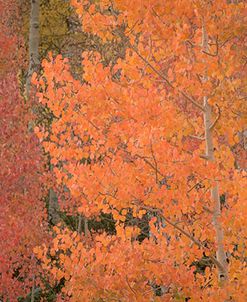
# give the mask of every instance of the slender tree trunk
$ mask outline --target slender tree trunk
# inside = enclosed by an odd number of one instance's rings
[[[26,82],[26,97],[28,101],[30,94],[31,82],[31,78],[33,73],[38,70],[40,64],[39,57],[39,48],[38,50],[39,44],[39,16],[40,0],[31,0],[31,9],[30,20],[29,41],[29,65],[27,77]],[[33,274],[32,286],[31,295],[31,302],[34,302],[35,298],[35,274]],[[30,124],[31,126],[31,121]]]
[[[39,31],[40,30],[39,25],[40,2],[40,0],[31,0],[31,7],[30,22],[29,45],[29,65],[27,78],[26,83],[26,95],[28,100],[30,95],[31,83],[31,78],[34,72],[38,72],[40,66],[39,49],[40,36]],[[61,220],[58,213],[59,207],[58,202],[56,194],[52,188],[49,191],[49,201],[48,210],[49,218],[52,224],[56,224]]]
[[[213,216],[213,224],[215,229],[216,235],[217,254],[216,255],[217,259],[222,267],[218,268],[218,272],[219,280],[223,281],[228,279],[228,265],[226,259],[226,254],[224,250],[223,237],[223,231],[222,226],[220,220],[221,213],[221,209],[219,191],[219,186],[218,181],[215,186],[211,190],[211,197],[214,203]],[[209,161],[214,161],[214,150],[212,132],[210,128],[212,124],[211,113],[211,107],[208,103],[207,97],[204,97],[204,110],[205,108],[204,117],[205,136],[206,142],[206,156]]]
[[[80,235],[81,233],[83,228],[82,227],[82,223],[84,220],[84,233],[86,237],[89,235],[88,220],[84,215],[84,219],[81,214],[79,214],[78,219],[78,224],[77,231]]]
[[[211,188],[211,197],[214,203],[213,216],[212,220],[215,229],[216,237],[216,242],[217,248],[216,257],[221,266],[222,267],[218,267],[218,277],[220,281],[224,281],[228,279],[228,265],[226,259],[226,254],[224,250],[223,237],[223,231],[222,226],[220,220],[221,213],[221,209],[219,191],[219,185],[217,181],[215,186]],[[206,147],[206,156],[207,160],[213,162],[214,160],[214,152],[213,137],[212,132],[213,130],[211,126],[213,125],[212,118],[212,110],[211,106],[208,102],[208,97],[204,95],[204,124]],[[202,51],[209,52],[208,42],[208,38],[204,22],[203,21],[202,32]],[[208,81],[207,80],[207,73],[204,77],[204,82]]]
[[[31,302],[34,302],[35,300],[35,274],[33,277],[32,283],[33,282],[31,294]]]
[[[77,231],[80,235],[82,231],[82,216],[83,215],[79,214],[78,221],[78,226]]]
[[[32,74],[39,69],[40,62],[39,57],[39,42],[40,38],[39,33],[39,18],[40,4],[40,0],[31,0],[31,9],[30,22],[29,43],[29,65],[27,78],[26,83],[26,91],[27,99],[28,99],[30,94],[31,80]]]
[[[89,235],[88,220],[85,216],[84,219],[84,228],[85,236],[87,237]]]
[[[57,196],[55,192],[51,187],[49,190],[49,200],[48,209],[49,221],[54,225],[58,224],[60,221],[61,220],[59,214],[59,207],[58,200]]]

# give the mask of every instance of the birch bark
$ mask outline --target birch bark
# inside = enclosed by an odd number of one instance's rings
[[[30,21],[29,42],[29,65],[27,77],[26,82],[26,96],[27,100],[28,100],[30,96],[31,84],[31,78],[33,73],[38,70],[40,64],[39,55],[39,18],[40,4],[40,0],[31,0],[31,8]],[[34,302],[35,298],[35,275],[34,273],[32,283],[31,298],[31,302]]]
[[[32,74],[39,69],[40,62],[39,57],[39,42],[40,38],[39,31],[39,20],[40,4],[40,0],[31,0],[31,7],[30,22],[29,43],[29,65],[27,78],[26,83],[26,91],[27,99],[28,99],[30,95],[31,81]]]
[[[219,185],[216,181],[216,185],[211,188],[211,197],[214,203],[213,215],[212,220],[215,229],[216,237],[216,244],[217,248],[216,257],[221,266],[222,267],[218,267],[218,275],[219,281],[224,281],[228,279],[228,264],[226,258],[226,254],[224,250],[224,246],[223,241],[224,236],[222,226],[220,221],[221,213],[221,209],[219,191]],[[212,123],[213,125],[212,118],[212,108],[208,101],[208,97],[204,95],[204,126],[206,146],[206,154],[205,158],[209,161],[214,162],[215,158],[214,157],[214,152],[213,137],[212,130],[213,132]],[[205,25],[203,22],[202,31],[202,51],[208,53],[209,51],[208,41],[208,37]],[[206,73],[204,77],[204,82],[208,81]]]

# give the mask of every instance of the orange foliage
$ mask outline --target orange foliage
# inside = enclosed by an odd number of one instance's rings
[[[55,116],[52,126],[52,136],[48,138],[43,129],[35,129],[46,151],[50,153],[58,183],[66,185],[80,212],[88,218],[101,212],[112,213],[116,223],[116,235],[94,234],[84,237],[57,228],[57,235],[49,249],[38,249],[37,254],[43,261],[45,269],[50,269],[54,279],[66,278],[64,293],[73,301],[152,301],[183,301],[244,301],[246,296],[246,189],[246,174],[235,168],[232,148],[236,142],[237,134],[246,124],[246,91],[244,53],[246,49],[246,3],[228,4],[223,0],[211,1],[129,1],[110,1],[98,1],[90,6],[89,1],[71,1],[82,20],[83,28],[98,35],[105,40],[114,40],[124,35],[128,44],[125,58],[112,67],[103,67],[99,53],[83,53],[84,74],[81,81],[73,78],[70,72],[68,63],[60,56],[43,61],[44,76],[33,78],[39,90],[40,102],[50,108]],[[217,280],[215,254],[215,232],[212,222],[213,205],[209,190],[218,180],[220,187],[220,194],[225,196],[226,202],[222,206],[222,218],[225,248],[229,255],[229,279],[222,288]],[[202,157],[206,143],[201,139],[204,129],[201,111],[205,94],[209,97],[215,122],[212,126],[215,149],[215,162],[207,162]],[[152,217],[159,217],[159,221],[150,220],[149,238],[140,243],[136,239],[139,230],[126,226],[124,209],[130,209],[135,217],[141,217],[147,212]],[[206,254],[214,265],[201,276],[193,276],[191,263]],[[201,45],[203,23],[207,30],[209,42],[209,52],[203,51]],[[162,285],[163,294],[160,298],[154,296],[154,285]],[[50,252],[59,258],[59,265],[47,260]],[[106,7],[114,9],[111,14],[105,12]],[[207,83],[202,79],[207,72]],[[115,78],[116,73],[120,73],[120,79]]]

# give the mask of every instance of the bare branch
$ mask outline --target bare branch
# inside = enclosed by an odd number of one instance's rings
[[[201,154],[199,157],[206,160],[209,160],[209,157],[207,155]]]
[[[156,182],[158,185],[159,180],[158,182],[158,167],[156,159],[154,153],[153,148],[151,143],[151,151],[152,155],[155,165],[155,172]]]
[[[199,109],[202,111],[204,111],[204,109],[202,105],[201,105],[197,102],[196,101],[193,97],[188,96],[185,92],[179,89],[178,92],[181,94],[194,105]]]
[[[218,37],[217,35],[215,43],[213,44],[216,45],[216,52],[213,54],[207,51],[203,50],[201,51],[204,53],[208,55],[213,57],[217,57],[218,56],[219,48]]]
[[[143,57],[133,45],[129,44],[130,48],[135,51],[136,54],[141,58],[143,62],[145,62],[147,66],[148,66],[161,78],[165,81],[168,86],[174,90],[176,89],[168,79],[158,70]],[[203,106],[196,102],[196,100],[192,97],[188,95],[183,91],[179,89],[177,91],[194,105],[199,109],[202,111],[204,111],[204,110]]]
[[[216,105],[218,109],[218,115],[214,122],[213,123],[209,128],[209,130],[212,130],[215,126],[220,118],[221,114],[221,112],[220,108],[216,103]]]
[[[168,86],[170,86],[173,90],[174,88],[174,87],[168,79],[159,71],[148,62],[138,51],[134,46],[130,44],[130,48],[134,50],[135,52],[146,64],[148,66],[158,75],[166,82]]]
[[[204,251],[206,248],[206,246],[198,240],[192,235],[191,235],[176,224],[171,221],[163,215],[161,210],[145,206],[141,206],[142,209],[149,210],[149,211],[158,213],[165,221],[176,229],[189,239],[200,248],[202,248]],[[217,266],[219,270],[224,270],[224,268],[220,262],[213,256],[209,255],[208,257],[212,260],[213,263]]]
[[[189,135],[190,138],[201,140],[205,140],[205,137],[201,137],[197,136]]]
[[[235,36],[233,35],[231,36],[225,40],[225,41],[221,43],[220,48],[224,47],[229,41],[235,38]]]
[[[213,54],[210,53],[205,51],[202,51],[203,53],[213,57],[216,57],[218,54],[217,53]]]
[[[155,173],[158,173],[160,176],[165,177],[165,175],[161,173],[157,166],[157,164],[153,165],[149,160],[148,161],[146,157],[141,156],[137,154],[136,157],[144,160],[144,162],[154,169]]]
[[[185,236],[187,237],[194,243],[199,247],[202,248],[202,247],[204,248],[203,244],[198,240],[187,232],[185,231],[180,227],[176,224],[171,221],[167,218],[162,215],[162,217],[165,221],[176,229],[180,232]]]
[[[202,181],[198,182],[191,187],[187,192],[188,193],[189,193],[195,188],[199,186],[200,186],[203,181],[202,179]]]
[[[125,276],[126,282],[128,286],[135,296],[136,296],[136,292],[135,291],[131,286],[129,282],[127,275],[126,278]]]
[[[192,47],[197,47],[197,45],[189,40],[184,41],[187,43]]]
[[[211,214],[213,214],[213,211],[208,208],[209,207],[203,206],[203,209],[207,212]]]

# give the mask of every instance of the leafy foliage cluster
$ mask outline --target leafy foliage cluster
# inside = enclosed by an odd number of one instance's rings
[[[187,1],[70,0],[41,0],[40,29],[40,55],[42,62],[39,72],[32,76],[33,91],[32,98],[25,103],[20,94],[25,95],[26,61],[27,53],[24,46],[28,42],[30,3],[24,0],[17,21],[13,21],[18,11],[18,4],[13,0],[7,4],[0,0],[0,8],[3,12],[0,36],[0,89],[2,96],[0,102],[1,161],[3,165],[0,175],[1,187],[0,242],[0,295],[4,301],[90,301],[146,302],[155,301],[246,301],[246,259],[246,156],[244,131],[246,126],[246,13],[247,7],[245,1]],[[52,188],[55,194],[59,224],[48,216],[51,198],[47,191]],[[14,7],[11,13],[6,13],[10,4]],[[34,131],[30,130],[30,123],[35,124]],[[19,85],[16,77],[19,68]]]

